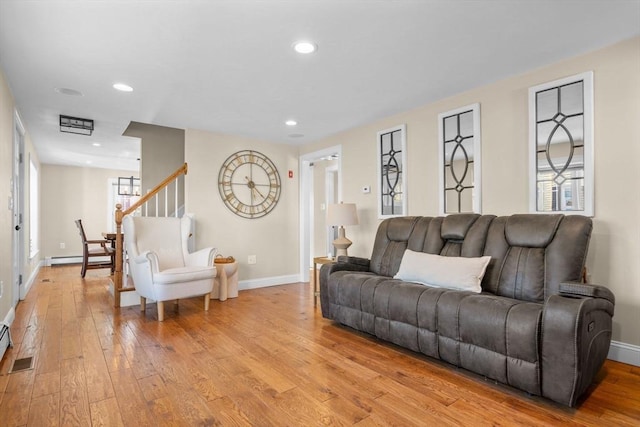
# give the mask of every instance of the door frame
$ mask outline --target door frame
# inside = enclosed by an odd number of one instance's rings
[[[12,233],[13,237],[12,242],[13,252],[12,285],[12,294],[11,304],[14,308],[20,299],[26,297],[20,292],[23,285],[24,261],[25,248],[24,203],[24,143],[25,129],[21,119],[17,110],[14,110],[14,133],[12,177],[11,179],[12,185]]]
[[[311,245],[313,241],[311,230],[314,222],[312,205],[313,201],[311,195],[313,192],[313,170],[311,165],[314,161],[318,161],[329,156],[337,155],[337,173],[338,189],[337,187],[338,200],[342,200],[342,145],[337,145],[299,156],[300,183],[299,205],[300,231],[300,281],[305,282],[309,282],[309,272],[311,265]]]

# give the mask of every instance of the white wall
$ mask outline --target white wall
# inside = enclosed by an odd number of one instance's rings
[[[299,253],[298,196],[298,148],[286,145],[269,143],[253,139],[188,129],[185,135],[185,159],[189,168],[185,183],[186,212],[194,213],[196,217],[196,244],[198,248],[209,246],[217,247],[223,256],[234,256],[239,263],[239,280],[248,280],[295,276],[297,281]],[[233,213],[223,204],[218,188],[218,174],[221,166],[228,156],[238,151],[249,149],[259,151],[271,159],[279,170],[282,186],[280,200],[275,209],[264,217],[253,219],[242,218]],[[247,255],[257,255],[257,265],[247,265]],[[288,170],[293,170],[294,178],[288,178]]]
[[[11,308],[11,302],[14,298],[12,287],[13,279],[13,248],[12,244],[14,236],[12,211],[8,207],[8,201],[12,196],[12,189],[11,185],[13,172],[14,130],[15,105],[13,97],[3,72],[0,68],[0,225],[0,279],[3,283],[3,294],[0,300],[0,322],[4,319]],[[24,192],[23,223],[24,248],[23,263],[20,268],[24,284],[33,276],[42,258],[40,251],[33,259],[29,258],[30,219],[29,202],[29,158],[33,159],[36,166],[40,168],[38,157],[32,145],[28,129],[25,129],[23,157],[24,161],[22,165],[24,176],[23,188]]]
[[[87,238],[92,239],[101,239],[101,232],[110,230],[107,218],[109,179],[121,176],[132,176],[132,171],[44,164],[40,167],[41,187],[41,233],[41,252],[44,258],[66,256],[82,256],[82,245],[78,230],[75,224],[76,219],[82,220]],[[60,248],[60,243],[64,243],[66,248]]]
[[[616,294],[613,340],[640,346],[640,207],[640,199],[637,186],[640,181],[640,37],[625,42],[469,91],[335,136],[302,148],[302,154],[342,143],[343,199],[357,203],[361,225],[349,228],[349,237],[354,243],[349,251],[350,255],[369,257],[377,227],[376,132],[403,123],[407,123],[408,165],[408,210],[410,215],[438,215],[437,114],[476,102],[481,103],[483,212],[500,215],[528,212],[528,87],[590,70],[594,70],[595,132],[595,206],[594,229],[587,264],[592,283],[607,285]],[[359,191],[363,185],[372,185],[371,194],[363,194]]]

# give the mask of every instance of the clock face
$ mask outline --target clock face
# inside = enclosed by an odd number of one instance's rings
[[[218,180],[219,191],[223,201],[228,208],[237,215],[251,219],[265,216],[274,209],[280,197],[281,187],[280,177],[276,167],[270,159],[263,154],[253,150],[243,150],[233,154],[226,159],[220,170]]]

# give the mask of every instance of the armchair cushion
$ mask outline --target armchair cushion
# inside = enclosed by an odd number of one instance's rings
[[[187,266],[183,267],[180,267],[164,270],[153,275],[155,284],[168,284],[188,282],[206,279],[213,279],[216,274],[216,268],[213,266]]]

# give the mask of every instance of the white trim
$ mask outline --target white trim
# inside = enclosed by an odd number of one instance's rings
[[[342,200],[342,145],[337,145],[299,156],[300,183],[299,188],[299,215],[300,253],[299,265],[300,267],[299,276],[296,281],[300,281],[305,282],[309,281],[309,272],[311,260],[311,230],[313,223],[310,205],[310,195],[313,189],[311,185],[313,181],[309,163],[319,160],[324,157],[334,155],[338,155],[338,200]]]
[[[2,324],[7,326],[10,327],[15,319],[16,316],[14,307],[10,307],[10,308],[4,319],[1,323]]]
[[[447,117],[459,114],[468,111],[472,111],[473,119],[473,161],[474,187],[472,193],[472,208],[474,213],[482,213],[482,202],[481,145],[481,126],[480,103],[475,103],[438,114],[438,152],[439,188],[439,210],[441,217],[449,214],[445,212],[444,185],[445,187],[444,176],[444,136],[443,119]]]
[[[535,86],[529,88],[528,103],[529,115],[529,212],[544,214],[562,213],[566,215],[582,215],[594,217],[594,203],[594,95],[593,70]],[[583,101],[584,107],[583,118],[584,169],[584,210],[578,211],[565,211],[541,212],[537,210],[537,188],[536,153],[537,149],[536,130],[536,108],[535,95],[539,91],[575,82],[583,80]]]
[[[238,286],[238,290],[248,290],[261,288],[295,283],[299,283],[299,274],[289,274],[291,275],[278,276],[239,281]],[[140,304],[140,295],[135,291],[121,293],[121,299],[120,306],[123,307],[135,306]],[[113,297],[113,281],[110,281],[109,290],[110,293]],[[147,299],[147,305],[156,302],[151,299]]]
[[[640,346],[615,341],[611,341],[609,352],[607,358],[616,361],[640,367]]]
[[[377,176],[377,200],[378,206],[377,215],[378,219],[407,216],[408,214],[408,171],[407,150],[406,123],[377,132],[376,141],[376,148],[377,158],[376,162]],[[397,131],[401,131],[402,159],[402,214],[388,215],[382,215],[382,194],[381,181],[382,177],[381,152],[380,139],[381,135],[391,133]]]
[[[338,164],[326,167],[324,172],[325,178],[325,197],[323,202],[325,215],[326,214],[329,204],[333,204],[338,202],[341,200],[336,200],[335,178],[337,174],[339,176]],[[333,227],[326,224],[326,217],[325,220],[325,253],[332,258],[335,255],[332,243],[334,239]],[[316,246],[312,243],[311,248]]]
[[[19,295],[20,300],[24,300],[26,297],[33,284],[34,284],[40,269],[44,264],[45,263],[41,260],[40,260],[31,274],[29,278],[26,283],[24,283],[20,290],[20,297]]]
[[[288,275],[269,277],[264,278],[239,281],[238,286],[238,290],[245,290],[256,289],[266,287],[297,283],[299,282],[299,274],[292,274]]]

